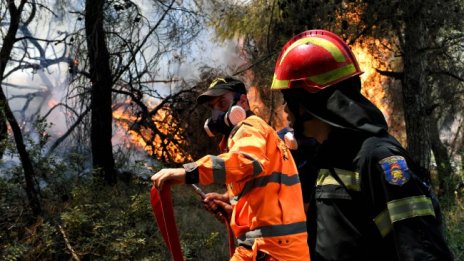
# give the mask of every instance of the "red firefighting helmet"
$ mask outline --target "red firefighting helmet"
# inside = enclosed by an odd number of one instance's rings
[[[324,30],[308,30],[293,37],[286,43],[277,60],[271,90],[281,90],[295,88],[303,88],[309,92],[314,93],[349,78],[363,73],[360,69],[356,59],[349,47],[342,39],[335,34]]]

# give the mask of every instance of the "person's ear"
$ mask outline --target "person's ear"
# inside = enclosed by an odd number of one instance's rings
[[[241,94],[239,102],[239,105],[246,110],[249,110],[250,108],[247,96],[247,94]]]
[[[245,102],[246,104],[247,100],[247,95],[245,94],[241,94],[240,99],[241,102]]]

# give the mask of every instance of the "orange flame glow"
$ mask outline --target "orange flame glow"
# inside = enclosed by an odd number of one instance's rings
[[[181,148],[187,145],[185,140],[182,136],[183,130],[178,124],[167,108],[158,109],[158,111],[151,119],[150,127],[145,126],[135,127],[139,118],[127,111],[125,106],[121,106],[113,112],[113,117],[116,121],[117,125],[123,128],[126,132],[126,137],[121,137],[128,142],[128,146],[134,146],[145,151],[151,156],[157,159],[173,163],[181,163],[192,160],[191,156]],[[155,104],[150,104],[151,109],[155,107]]]
[[[383,87],[383,80],[380,74],[375,69],[385,69],[380,67],[379,63],[373,55],[369,53],[368,48],[364,45],[358,43],[352,46],[352,50],[358,62],[361,69],[364,73],[360,76],[362,83],[362,94],[365,96],[378,107],[387,118],[390,113],[390,109],[388,105],[385,101],[386,97],[385,91]]]
[[[394,54],[395,47],[392,39],[380,38],[376,38],[368,36],[359,36],[355,43],[350,46],[361,68],[365,72],[361,75],[362,87],[362,94],[365,96],[381,110],[385,117],[389,126],[389,132],[399,140],[404,145],[406,141],[404,130],[405,125],[401,107],[401,101],[397,101],[398,97],[393,97],[392,92],[400,91],[400,83],[389,77],[382,76],[378,71],[398,71],[401,66],[401,61]],[[365,6],[359,4],[354,2],[343,1],[343,9],[337,12],[336,17],[336,23],[338,28],[344,28],[343,23],[351,25],[356,25],[360,31],[363,23],[361,16],[363,14]]]
[[[400,111],[392,107],[392,99],[386,91],[386,88],[391,88],[399,83],[395,83],[392,79],[381,75],[377,70],[384,71],[391,71],[394,66],[398,67],[398,62],[391,50],[394,49],[388,41],[384,39],[376,39],[372,37],[363,37],[361,41],[357,41],[354,45],[350,46],[359,64],[361,69],[364,73],[360,76],[362,83],[362,94],[378,107],[384,115],[390,128],[390,133],[398,139],[401,143],[405,144],[406,138],[404,132],[404,120]],[[253,86],[248,89],[248,97],[251,109],[254,113],[267,121],[269,120],[270,110],[262,101],[258,91],[258,87]],[[276,105],[274,110],[274,115],[278,120],[272,122],[275,129],[279,130],[287,126],[287,115],[284,111],[282,106]],[[356,19],[357,15],[349,18]]]
[[[394,54],[389,50],[393,49],[388,41],[384,39],[375,39],[371,37],[364,37],[362,41],[355,43],[351,48],[356,57],[361,69],[364,73],[361,75],[362,87],[362,94],[365,96],[381,110],[385,117],[389,126],[390,133],[398,139],[401,143],[405,144],[406,140],[405,134],[403,130],[405,125],[403,117],[400,111],[396,109],[392,106],[392,98],[387,95],[385,88],[391,88],[394,84],[392,79],[381,75],[377,70],[384,71],[391,71],[392,65],[388,63],[394,60]],[[373,51],[375,46],[377,56]]]
[[[48,100],[47,104],[49,108],[51,108],[57,105],[58,104],[60,103],[56,100],[57,99],[52,98]]]

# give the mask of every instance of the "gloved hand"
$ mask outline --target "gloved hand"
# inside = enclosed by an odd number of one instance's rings
[[[232,212],[232,206],[230,203],[227,193],[223,194],[216,193],[214,192],[210,192],[212,193],[207,193],[205,197],[202,202],[204,206],[208,211],[214,215],[217,220],[223,223],[227,221],[230,221],[230,217]]]

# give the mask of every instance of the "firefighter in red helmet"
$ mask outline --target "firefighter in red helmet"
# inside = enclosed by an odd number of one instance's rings
[[[306,217],[303,207],[303,201],[300,183],[296,167],[293,158],[285,145],[274,130],[260,118],[252,114],[249,109],[245,86],[240,80],[230,77],[223,77],[213,81],[207,91],[200,95],[196,101],[200,104],[207,104],[213,114],[205,123],[205,129],[209,135],[222,135],[225,139],[225,151],[219,155],[207,155],[194,162],[185,164],[183,168],[167,169],[162,169],[151,178],[155,186],[159,188],[165,182],[186,183],[190,184],[197,183],[205,185],[214,183],[227,185],[227,200],[233,208],[230,218],[230,225],[237,240],[238,245],[231,260],[235,261],[246,260],[260,260],[264,261],[281,260],[309,260],[309,252],[307,241]]]
[[[452,255],[443,237],[441,214],[437,201],[431,191],[428,175],[413,161],[397,140],[388,134],[387,124],[380,110],[361,94],[360,69],[355,57],[345,42],[333,33],[323,30],[309,30],[295,36],[286,43],[277,60],[271,89],[281,91],[285,100],[296,142],[300,158],[307,159],[310,172],[299,168],[305,202],[309,203],[308,218],[308,230],[311,260],[453,260]],[[305,156],[305,141],[312,138],[318,146]],[[309,173],[318,173],[311,177],[304,177]]]

